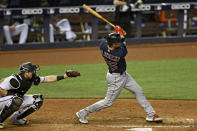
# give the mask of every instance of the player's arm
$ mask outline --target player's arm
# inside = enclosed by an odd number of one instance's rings
[[[122,1],[116,0],[112,3],[117,6],[121,6],[129,4],[129,3]],[[144,2],[141,0],[137,0],[134,5],[137,7],[138,6]]]
[[[14,24],[9,27],[11,31],[15,30],[16,26],[16,24]]]
[[[2,80],[6,79],[4,78],[0,80],[0,83],[4,81]]]
[[[106,41],[101,41],[99,46],[100,50],[104,50],[102,49],[107,48],[108,45]]]
[[[127,52],[126,44],[123,44],[121,47],[121,51],[122,55],[120,56],[125,57],[127,55],[128,51]]]
[[[2,89],[0,86],[0,95],[5,96],[7,95],[7,91]],[[5,78],[4,78],[0,80],[0,83],[4,81]]]
[[[40,77],[40,82],[43,83],[47,83],[54,82],[65,79],[71,77],[75,77],[80,76],[80,73],[78,71],[72,70],[67,70],[64,75],[60,76],[55,75],[51,75],[43,77]]]
[[[3,0],[2,0],[0,2],[0,8],[7,8],[7,4],[8,6],[7,1]]]
[[[0,95],[5,96],[10,95],[14,95],[17,94],[12,91],[13,90],[18,89],[20,85],[19,81],[12,75],[13,76],[7,77],[0,83]]]
[[[7,90],[3,90],[0,86],[0,95],[5,96],[7,95],[8,91]]]
[[[54,23],[52,24],[55,30],[58,31],[59,29],[59,27],[55,24]]]
[[[2,4],[0,4],[0,8],[6,8],[7,6],[8,5]]]
[[[47,83],[54,82],[64,79],[68,78],[69,77],[65,74],[62,76],[53,75],[45,76],[44,79],[43,83]]]
[[[116,0],[113,2],[114,5],[119,6],[127,5],[127,2]]]

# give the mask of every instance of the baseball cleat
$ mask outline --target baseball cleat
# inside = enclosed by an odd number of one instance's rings
[[[81,123],[86,124],[88,123],[88,120],[86,119],[87,113],[84,111],[82,110],[78,112],[77,111],[76,115]]]
[[[0,129],[3,129],[4,127],[3,123],[0,123]]]
[[[156,114],[150,117],[151,116],[148,116],[146,117],[146,121],[151,122],[161,123],[163,120],[159,115]]]
[[[27,118],[18,119],[18,121],[14,115],[10,120],[11,120],[12,124],[17,125],[28,125],[29,124],[29,120],[25,119]]]

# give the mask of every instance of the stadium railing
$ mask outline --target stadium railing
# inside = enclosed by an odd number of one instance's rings
[[[182,39],[184,42],[185,37],[184,36],[184,31],[185,31],[183,27],[184,21],[184,10],[193,11],[197,10],[197,2],[193,2],[187,3],[189,2],[181,3],[170,3],[144,4],[142,5],[138,8],[131,8],[131,12],[136,12],[135,25],[132,27],[134,28],[132,34],[133,33],[134,38],[129,39],[133,42],[133,40],[131,39],[135,39],[136,43],[140,43],[145,41],[142,40],[144,34],[143,33],[148,31],[143,31],[153,28],[151,29],[156,29],[158,28],[154,28],[155,24],[150,22],[149,28],[143,28],[143,17],[144,13],[151,12],[162,11],[162,10],[166,11],[170,11],[172,10],[177,12],[177,23],[176,28],[169,28],[164,25],[163,26],[164,29],[169,32],[175,33],[176,40],[177,39]],[[73,16],[71,15],[78,15],[82,14],[89,15],[81,6],[71,6],[67,7],[55,7],[33,8],[10,8],[0,9],[0,44],[2,50],[6,45],[2,44],[3,42],[3,34],[2,27],[4,24],[4,19],[3,21],[4,16],[11,15],[11,16],[16,15],[28,15],[26,16],[35,15],[42,15],[44,19],[44,34],[43,32],[44,37],[44,41],[45,43],[49,43],[49,31],[50,15],[58,15],[65,14]],[[92,41],[96,41],[100,38],[98,34],[102,34],[108,33],[107,29],[106,32],[102,30],[99,33],[99,25],[98,27],[99,22],[103,24],[102,22],[98,20],[99,19],[91,15],[89,18],[90,18],[90,23],[92,27],[92,33],[88,34],[89,35],[91,35],[91,39]],[[113,5],[97,5],[99,6],[93,5],[95,6],[89,6],[93,9],[102,14],[110,14],[107,16],[115,15],[113,14],[117,11],[115,6]],[[195,34],[196,28],[195,26],[187,29],[187,31],[191,34]],[[77,34],[82,36],[87,35],[81,32],[76,32]],[[152,39],[154,42],[154,38],[147,38],[150,40],[150,43]],[[195,40],[195,38],[191,39],[189,40]],[[150,33],[153,30],[149,31]],[[155,37],[156,40],[158,38],[156,37]],[[151,36],[153,35],[148,34]],[[165,40],[169,40],[169,37],[168,39]],[[188,36],[191,37],[193,36]]]

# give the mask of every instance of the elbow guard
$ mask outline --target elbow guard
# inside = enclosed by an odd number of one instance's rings
[[[35,85],[39,85],[41,81],[40,77],[36,75],[35,75],[33,79],[33,84]]]

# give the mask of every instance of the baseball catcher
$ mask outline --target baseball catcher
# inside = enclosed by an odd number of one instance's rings
[[[66,71],[64,75],[56,76],[58,75],[53,75],[45,76],[41,77],[36,74],[36,72],[39,68],[39,66],[31,63],[32,62],[27,62],[20,65],[20,69],[18,74],[14,74],[1,80],[0,81],[0,107],[1,111],[0,116],[0,128],[4,128],[3,123],[7,118],[11,116],[11,123],[15,124],[16,125],[27,125],[29,122],[25,117],[29,115],[37,110],[42,106],[44,98],[43,95],[40,94],[26,95],[26,92],[30,89],[32,85],[36,85],[36,86],[42,83],[56,82],[70,77],[76,77],[81,75],[78,71],[68,70]]]
[[[108,85],[108,89],[106,97],[104,99],[97,102],[77,112],[76,114],[79,119],[80,122],[85,124],[89,122],[86,118],[90,113],[97,112],[103,109],[110,107],[115,101],[117,99],[123,88],[127,89],[135,95],[138,102],[147,114],[146,121],[151,122],[162,122],[162,118],[158,116],[153,108],[144,95],[141,87],[137,83],[131,75],[126,72],[126,63],[125,56],[127,55],[127,51],[125,37],[117,33],[110,33],[109,35],[105,37],[107,41],[102,41],[100,45],[100,47],[101,53],[105,61],[108,66],[108,71],[106,77]]]

